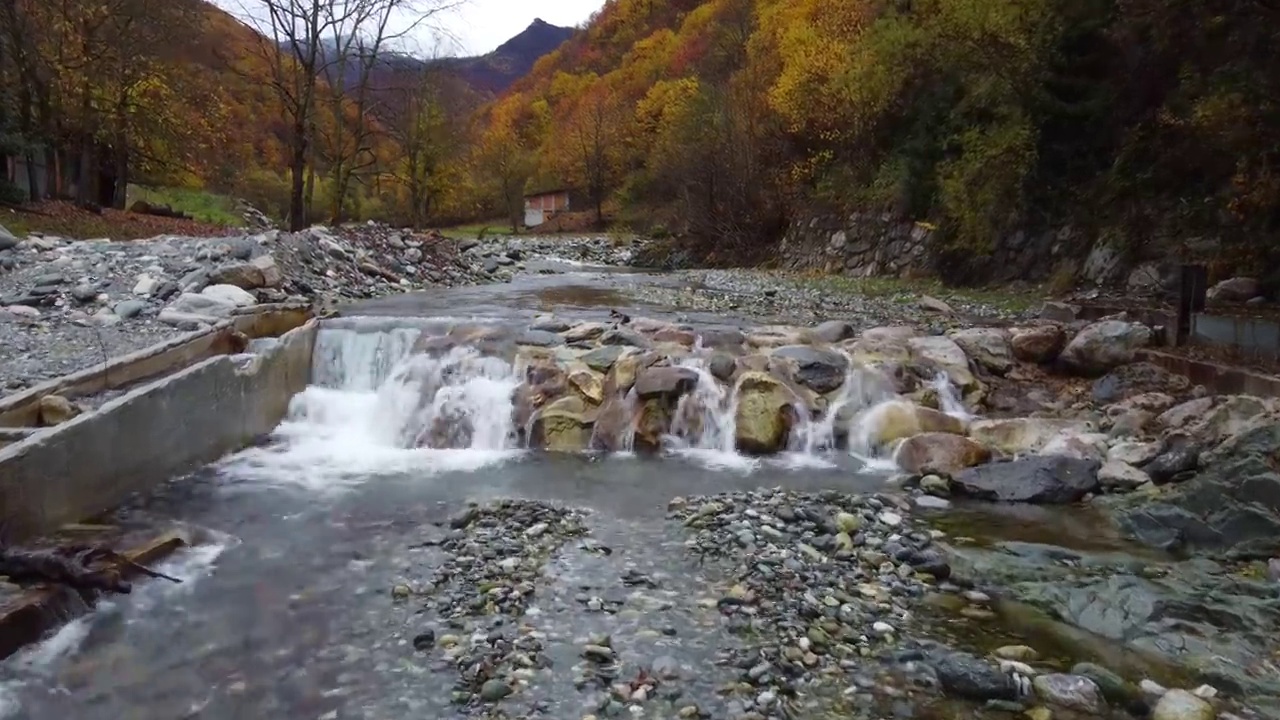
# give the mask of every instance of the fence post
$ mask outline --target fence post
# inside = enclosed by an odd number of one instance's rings
[[[1203,312],[1206,305],[1207,277],[1207,267],[1199,264],[1185,264],[1181,267],[1177,314],[1177,328],[1175,340],[1175,346],[1184,345],[1190,337],[1195,313]]]

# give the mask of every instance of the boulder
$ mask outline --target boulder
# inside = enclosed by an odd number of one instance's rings
[[[1171,434],[1162,441],[1153,459],[1143,465],[1144,470],[1157,485],[1187,479],[1187,474],[1197,469],[1202,447],[1186,434]]]
[[[1042,304],[1038,317],[1041,319],[1057,323],[1069,324],[1075,321],[1080,310],[1078,306],[1066,303],[1053,301],[1047,301]]]
[[[612,452],[627,451],[633,449],[634,439],[634,424],[636,420],[636,406],[621,395],[613,395],[600,407],[593,429],[590,449]]]
[[[1108,447],[1108,436],[1100,433],[1083,432],[1073,429],[1060,432],[1053,436],[1039,449],[1038,454],[1045,455],[1055,455],[1092,460],[1100,463],[1105,459]]]
[[[69,421],[82,413],[82,409],[63,396],[55,394],[42,396],[38,403],[38,414],[40,426],[51,427]]]
[[[1087,713],[1091,715],[1101,715],[1105,709],[1105,703],[1099,688],[1091,679],[1077,675],[1058,673],[1050,673],[1034,677],[1033,687],[1039,699],[1046,703]]]
[[[777,452],[785,448],[795,419],[792,403],[792,394],[781,381],[763,372],[750,371],[743,374],[737,383],[736,436],[736,445],[739,451],[752,454],[765,454]]]
[[[1038,451],[1054,438],[1067,432],[1088,433],[1095,429],[1089,424],[1084,422],[1062,419],[1037,418],[976,419],[968,425],[968,435],[977,442],[1010,455]]]
[[[933,370],[945,373],[952,384],[966,394],[980,386],[970,369],[968,358],[958,344],[949,338],[941,336],[930,336],[913,338],[907,341],[912,360]]]
[[[14,234],[9,231],[2,225],[0,225],[0,251],[8,250],[18,246],[20,241]]]
[[[1157,702],[1151,713],[1151,720],[1215,720],[1216,713],[1212,705],[1207,701],[1186,690],[1180,689],[1169,689]]]
[[[1211,302],[1244,302],[1258,296],[1260,291],[1259,283],[1256,279],[1247,277],[1235,277],[1218,282],[1206,292],[1206,299]]]
[[[915,474],[934,473],[949,475],[989,461],[992,455],[989,449],[963,436],[949,433],[933,432],[909,437],[900,444],[894,455],[895,463],[906,472]]]
[[[952,476],[952,490],[977,498],[1003,502],[1018,502],[1048,504],[1074,503],[1097,489],[1099,485],[1097,474],[1100,465],[1095,461],[1057,456],[1037,456],[1020,459],[995,462],[961,471]]]
[[[237,305],[214,294],[205,294],[183,293],[170,304],[165,310],[174,313],[216,319],[228,317],[235,311]]]
[[[1280,555],[1280,463],[1280,423],[1270,423],[1253,428],[1232,437],[1200,458],[1200,470],[1185,482],[1164,488],[1155,501],[1146,500],[1122,506],[1116,515],[1121,528],[1148,544],[1168,550],[1180,549],[1213,551],[1231,558],[1264,560]],[[1146,469],[1160,461],[1158,456]]]
[[[997,375],[1003,375],[1013,366],[1013,354],[1008,333],[1002,329],[992,328],[972,328],[951,333],[947,336],[958,345],[968,357],[980,366]]]
[[[526,329],[516,337],[516,344],[533,347],[553,347],[565,344],[565,340],[559,335],[550,331]]]
[[[722,382],[728,382],[736,371],[736,361],[734,357],[727,352],[717,351],[712,354],[707,364],[708,371],[712,374],[713,377]]]
[[[582,361],[591,368],[600,372],[608,372],[615,362],[627,352],[626,348],[614,345],[597,348],[580,357]]]
[[[1059,361],[1068,369],[1083,376],[1096,376],[1104,374],[1114,368],[1133,361],[1137,351],[1151,344],[1153,337],[1152,331],[1143,324],[1117,320],[1104,320],[1085,327],[1070,341],[1059,356]]]
[[[236,286],[224,284],[212,284],[203,289],[200,294],[237,307],[247,307],[255,305],[257,302],[254,296],[248,292]]]
[[[836,320],[831,320],[822,323],[811,330],[812,336],[820,342],[828,344],[835,344],[854,337],[856,333],[854,327],[848,322]]]
[[[1114,460],[1108,460],[1103,463],[1098,472],[1098,479],[1103,488],[1125,490],[1133,490],[1148,483],[1152,480],[1145,472],[1127,463]]]
[[[639,333],[625,327],[619,326],[607,330],[599,337],[598,341],[601,345],[610,346],[624,346],[640,348],[646,348],[650,347],[650,341]]]
[[[702,346],[709,349],[739,349],[746,341],[745,335],[741,331],[734,329],[706,329],[699,333],[698,338]]]
[[[905,366],[911,360],[911,353],[906,340],[893,337],[868,336],[865,332],[862,337],[844,346],[855,363],[874,369],[882,369]]]
[[[954,311],[950,305],[943,301],[932,296],[924,295],[917,302],[917,306],[924,310],[944,314],[952,314]]]
[[[628,353],[621,356],[612,365],[608,371],[605,382],[605,394],[625,394],[632,389],[635,384],[638,373],[642,365],[642,356],[635,353]]]
[[[590,443],[594,418],[589,417],[587,406],[579,396],[572,395],[561,398],[542,408],[537,414],[533,423],[530,445],[555,452],[576,452],[586,449]]]
[[[1280,401],[1274,398],[1262,398],[1245,395],[1235,395],[1218,398],[1212,408],[1199,417],[1186,418],[1182,424],[1176,427],[1202,445],[1208,447],[1213,446],[1229,437],[1258,424],[1275,423],[1280,421],[1277,415],[1280,411]]]
[[[1175,399],[1171,396],[1161,392],[1144,392],[1127,398],[1121,401],[1111,404],[1104,408],[1105,415],[1116,417],[1135,410],[1156,414],[1163,413],[1175,405]]]
[[[283,282],[283,274],[271,255],[264,255],[251,259],[250,263],[262,272],[262,287],[269,288],[278,288]]]
[[[1148,262],[1135,267],[1129,274],[1126,283],[1128,290],[1135,294],[1150,294],[1160,292],[1166,288],[1166,275],[1162,270],[1160,263]]]
[[[898,440],[925,433],[946,433],[960,435],[965,433],[965,425],[963,421],[936,410],[924,407],[902,400],[891,400],[874,405],[859,418],[858,425],[865,436],[862,440],[872,447],[886,447]]]
[[[658,330],[652,333],[652,337],[655,342],[662,344],[673,344],[688,348],[695,345],[697,337],[692,331],[671,327],[666,327]]]
[[[698,373],[689,368],[670,366],[645,368],[638,373],[635,380],[634,388],[637,395],[642,401],[661,398],[673,401],[694,389],[698,382]]]
[[[1136,466],[1144,465],[1156,457],[1160,449],[1160,444],[1153,442],[1120,442],[1110,448],[1107,453],[1107,462],[1118,462]]]
[[[571,344],[589,341],[600,337],[608,328],[607,324],[596,322],[588,322],[579,324],[568,330],[563,332],[562,334],[566,342]]]
[[[1161,426],[1170,429],[1181,430],[1198,420],[1209,412],[1217,401],[1216,397],[1208,396],[1181,403],[1161,413],[1157,419]]]
[[[1031,327],[1011,329],[1010,334],[1011,350],[1015,358],[1020,361],[1040,364],[1049,363],[1056,359],[1066,343],[1066,334],[1059,325],[1040,325]]]
[[[793,371],[791,375],[797,383],[818,393],[826,393],[838,389],[844,382],[849,365],[847,357],[831,351],[803,345],[792,345],[778,348],[772,352],[772,357],[784,359],[791,366]]]
[[[266,280],[262,269],[252,262],[236,262],[222,265],[211,270],[209,274],[210,282],[214,284],[224,284],[234,286],[246,290],[258,289],[266,286]]]
[[[598,405],[604,401],[604,380],[601,375],[585,367],[577,367],[569,370],[567,374],[568,383],[586,400],[591,404]]]
[[[1191,382],[1184,376],[1174,374],[1154,364],[1145,362],[1136,362],[1115,368],[1094,382],[1092,388],[1092,399],[1101,406],[1123,401],[1135,396],[1154,393],[1166,393],[1181,394],[1190,390]]]

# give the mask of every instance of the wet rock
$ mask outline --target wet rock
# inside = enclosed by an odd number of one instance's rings
[[[564,338],[566,342],[571,344],[584,342],[594,340],[600,337],[608,328],[606,324],[595,322],[582,323],[563,333]]]
[[[832,320],[821,323],[812,330],[812,335],[822,343],[833,344],[855,337],[856,332],[852,325],[846,321]]]
[[[740,451],[755,454],[764,454],[777,452],[785,446],[793,422],[792,399],[790,391],[779,381],[765,372],[745,372],[738,382],[739,399],[736,414],[736,445]]]
[[[568,382],[584,399],[593,404],[598,405],[604,401],[604,379],[597,373],[582,367],[569,371],[567,376]]]
[[[1055,673],[1034,677],[1033,683],[1037,696],[1044,702],[1092,714],[1100,714],[1105,708],[1101,691],[1091,679],[1079,675]]]
[[[1140,689],[1111,670],[1092,663],[1078,663],[1071,668],[1071,674],[1085,677],[1093,681],[1107,702],[1123,709],[1135,716],[1144,716],[1149,712],[1149,707]]]
[[[1014,356],[1007,331],[995,328],[974,328],[953,332],[948,335],[970,358],[980,366],[997,375],[1004,375],[1013,365]]]
[[[970,423],[967,430],[969,437],[982,444],[1011,455],[1039,451],[1053,439],[1069,434],[1090,433],[1093,429],[1090,424],[1078,421],[1046,418],[1006,418],[1002,419],[976,420]]]
[[[603,345],[627,346],[641,348],[648,348],[650,344],[649,340],[637,332],[621,327],[617,327],[607,331],[600,336],[598,342]]]
[[[932,660],[931,664],[937,674],[939,682],[945,692],[954,696],[981,701],[990,700],[1018,700],[1018,686],[1012,677],[991,664],[971,655],[955,652],[946,654]]]
[[[1059,325],[1041,325],[1032,327],[1016,328],[1010,331],[1010,342],[1011,350],[1015,358],[1020,361],[1041,364],[1050,363],[1056,359],[1066,344],[1066,334]]]
[[[540,409],[534,421],[531,436],[531,445],[553,452],[576,452],[586,449],[590,442],[594,418],[588,417],[587,407],[581,398],[576,396],[565,396]]]
[[[1257,279],[1246,277],[1235,277],[1220,281],[1206,291],[1206,299],[1211,302],[1244,302],[1259,295],[1260,287]]]
[[[527,329],[518,336],[516,342],[520,345],[524,345],[534,347],[552,347],[565,344],[565,339],[553,332],[540,330]]]
[[[1151,329],[1142,324],[1116,320],[1105,320],[1086,326],[1066,345],[1058,360],[1070,371],[1086,376],[1101,375],[1116,367],[1133,361],[1137,351],[1151,344],[1153,337]]]
[[[945,373],[953,385],[966,394],[980,385],[970,370],[968,357],[958,344],[944,336],[930,336],[913,338],[907,341],[913,361],[939,372]]]
[[[627,352],[626,348],[616,345],[597,348],[582,356],[581,360],[592,369],[601,372],[608,372],[615,362]]]
[[[838,353],[802,345],[794,345],[776,348],[772,353],[773,357],[784,359],[794,366],[793,378],[801,385],[819,393],[826,393],[838,389],[843,383],[848,367],[848,360]]]
[[[1216,712],[1210,703],[1185,690],[1179,689],[1171,689],[1163,695],[1152,710],[1151,720],[1215,720]]]
[[[68,399],[60,395],[54,394],[42,396],[38,403],[38,415],[41,426],[50,427],[64,423],[80,415],[82,410]]]
[[[935,432],[916,435],[906,439],[895,452],[894,459],[900,468],[909,473],[923,473],[934,472],[950,475],[960,471],[989,461],[991,457],[990,449],[968,438],[956,434]]]
[[[509,684],[504,681],[495,679],[486,681],[482,684],[479,694],[481,701],[492,703],[497,702],[512,694],[513,689]]]
[[[699,332],[698,336],[704,347],[711,349],[738,349],[745,343],[745,335],[740,330],[730,329],[706,329]]]
[[[876,406],[869,411],[864,421],[871,433],[870,441],[875,445],[886,447],[897,440],[924,433],[940,433],[963,434],[966,427],[961,420],[936,410],[919,406],[905,401],[890,401]]]
[[[1020,502],[1049,504],[1072,503],[1098,488],[1098,462],[1055,456],[1035,456],[1016,460],[995,462],[959,472],[952,476],[952,489],[977,498],[1005,502]]]
[[[421,652],[429,650],[434,647],[436,638],[435,631],[428,629],[418,634],[413,638],[412,642],[414,649]]]
[[[697,373],[690,368],[666,366],[668,367],[652,367],[641,370],[637,375],[634,388],[637,395],[642,401],[658,398],[675,399],[693,390],[698,381]]]
[[[728,382],[732,377],[736,370],[736,361],[733,356],[726,352],[718,351],[712,354],[708,362],[708,369],[714,378],[723,382]]]

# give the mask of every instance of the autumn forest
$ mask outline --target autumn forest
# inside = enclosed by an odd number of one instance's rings
[[[523,194],[552,187],[573,186],[601,224],[676,236],[712,261],[766,256],[789,221],[814,209],[878,211],[938,227],[941,258],[971,258],[1016,229],[1070,222],[1137,249],[1211,235],[1243,261],[1275,261],[1280,229],[1280,3],[1256,0],[609,0],[588,23],[508,88],[478,88],[445,63],[413,61],[393,53],[387,13],[410,12],[428,26],[443,0],[259,0],[267,18],[252,28],[198,0],[0,0],[0,155],[62,155],[74,159],[105,151],[116,177],[240,195],[292,223],[374,217],[418,225],[503,217],[517,223]]]

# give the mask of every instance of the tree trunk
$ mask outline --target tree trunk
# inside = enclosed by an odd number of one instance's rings
[[[291,231],[296,232],[306,228],[306,219],[304,201],[304,188],[306,169],[307,146],[306,125],[304,121],[300,119],[294,125],[294,132],[291,165],[291,187],[289,207],[289,226]]]
[[[43,198],[43,193],[40,188],[38,168],[36,158],[36,153],[29,150],[24,155],[26,165],[29,196],[31,202],[37,202]]]
[[[112,206],[118,210],[126,210],[127,196],[127,191],[129,180],[129,153],[127,143],[123,138],[118,138],[117,143],[115,162],[116,175]]]

